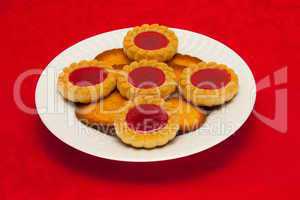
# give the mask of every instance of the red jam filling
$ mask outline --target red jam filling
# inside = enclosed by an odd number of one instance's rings
[[[107,77],[108,73],[102,68],[90,66],[91,67],[80,68],[73,71],[69,76],[69,81],[73,83],[72,84],[79,86],[90,86],[98,84],[104,81]]]
[[[201,89],[219,89],[223,87],[230,82],[231,78],[230,79],[230,75],[226,70],[222,69],[201,69],[193,74],[191,77],[191,81],[193,85]]]
[[[168,115],[160,106],[153,104],[141,104],[137,106],[130,109],[127,114],[126,119],[127,124],[129,128],[143,133],[144,132],[153,131],[158,130],[166,126],[166,125],[168,121]]]
[[[128,74],[128,80],[130,84],[137,88],[141,88],[145,89],[150,88],[157,87],[163,84],[165,80],[165,76],[162,70],[153,67],[143,66],[145,67],[140,67],[133,70]]]
[[[140,48],[147,50],[155,50],[166,47],[168,45],[169,41],[164,35],[158,32],[153,31],[149,31],[145,32],[142,32],[137,35],[134,39],[134,44]]]

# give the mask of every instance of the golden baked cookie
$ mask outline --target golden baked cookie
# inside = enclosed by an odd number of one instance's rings
[[[176,90],[177,84],[175,80],[175,75],[173,69],[167,66],[167,64],[155,61],[156,60],[143,60],[138,62],[133,62],[129,65],[124,66],[123,71],[118,75],[117,82],[117,87],[121,94],[123,96],[129,99],[131,99],[139,95],[158,95],[162,98],[166,98]]]
[[[186,133],[197,129],[203,125],[206,119],[206,115],[203,111],[187,102],[178,98],[173,98],[166,101],[166,103],[173,109],[178,111],[179,121],[179,129],[181,133]]]
[[[116,135],[125,143],[134,147],[139,148],[153,148],[167,144],[171,140],[175,138],[177,132],[179,127],[178,122],[178,118],[177,114],[170,106],[166,104],[164,100],[153,96],[139,96],[130,102],[126,108],[115,121],[115,125]]]
[[[186,99],[196,105],[205,106],[214,106],[223,104],[228,101],[229,101],[237,94],[238,90],[238,78],[235,72],[231,69],[225,65],[212,62],[206,63],[201,61],[201,63],[194,65],[189,66],[189,68],[184,69],[181,75],[179,82],[179,87],[180,91]]]
[[[96,101],[101,98],[105,97],[113,91],[116,86],[116,79],[112,67],[102,62],[95,60],[88,61],[84,60],[78,63],[74,63],[67,67],[59,74],[58,81],[58,89],[64,98],[68,100],[73,102],[88,103]]]
[[[77,118],[89,124],[113,125],[115,119],[119,114],[122,110],[128,101],[124,98],[122,97],[118,91],[114,91],[114,92],[104,99],[96,103],[90,103],[92,104],[78,106],[75,111]]]
[[[173,68],[176,75],[176,80],[179,80],[181,74],[184,69],[190,65],[197,64],[200,62],[202,62],[202,60],[196,57],[195,57],[188,55],[184,55],[177,53],[168,63],[169,66]]]
[[[127,33],[124,39],[123,44],[124,50],[128,57],[133,60],[141,60],[146,59],[151,60],[153,59],[159,61],[165,61],[169,60],[174,56],[177,51],[178,45],[178,41],[177,37],[174,32],[169,29],[165,26],[154,24],[149,25],[145,23],[144,25],[135,27]]]
[[[107,133],[113,134],[113,126],[115,119],[120,116],[119,115],[125,107],[128,101],[124,98],[122,97],[118,91],[114,92],[104,99],[96,103],[92,103],[87,105],[77,106],[75,110],[75,113],[78,119],[83,122],[83,123],[101,130]]]
[[[95,58],[96,59],[103,62],[108,64],[109,65],[113,66],[114,69],[122,69],[124,65],[127,65],[131,63],[131,61],[124,52],[123,49],[124,48],[116,48],[118,49],[113,49],[105,51],[97,55]]]
[[[185,55],[178,53],[168,62],[168,65],[179,65],[187,67],[187,66],[200,63],[201,61],[202,63],[202,60],[196,57],[191,56],[189,55]]]

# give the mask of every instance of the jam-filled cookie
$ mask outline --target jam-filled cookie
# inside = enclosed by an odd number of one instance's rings
[[[180,91],[186,99],[196,105],[207,106],[214,106],[223,104],[228,101],[229,101],[237,94],[238,90],[238,78],[236,74],[233,70],[222,64],[218,64],[214,62],[204,63],[206,62],[202,62],[198,64],[188,68],[184,69],[181,75],[179,82]]]
[[[117,87],[121,94],[123,96],[129,99],[131,99],[138,95],[158,95],[164,98],[168,97],[171,94],[176,90],[176,86],[175,75],[173,69],[167,66],[167,64],[155,61],[156,60],[141,60],[143,61],[135,62],[131,63],[130,65],[124,66],[123,71],[119,73],[117,81]]]
[[[124,48],[116,48],[118,49],[113,49],[105,51],[97,55],[95,58],[96,59],[103,62],[108,64],[109,65],[113,66],[114,69],[120,69],[124,68],[122,67],[131,63],[131,61],[124,52],[123,49]]]
[[[178,122],[178,118],[177,114],[170,106],[166,104],[164,100],[156,97],[148,96],[139,96],[128,104],[127,108],[122,112],[115,122],[116,135],[125,143],[134,147],[141,148],[153,148],[167,144],[171,140],[175,138],[177,132],[179,127]]]
[[[144,25],[135,27],[127,33],[125,37],[123,42],[124,50],[128,57],[133,60],[152,59],[159,61],[165,61],[170,60],[174,56],[177,51],[178,45],[178,41],[177,37],[174,32],[169,29],[165,26],[160,25],[156,24],[149,25],[145,23]]]
[[[186,133],[197,129],[203,125],[206,119],[206,115],[205,112],[185,101],[178,98],[173,98],[166,101],[166,103],[171,107],[178,112],[179,120],[179,127],[180,133]]]
[[[101,98],[105,97],[113,91],[116,86],[116,80],[115,75],[112,70],[112,67],[102,62],[95,60],[87,61],[85,60],[78,63],[74,63],[67,67],[63,69],[58,78],[58,89],[64,98],[68,100],[73,102],[88,103],[96,101]]]
[[[185,68],[191,65],[200,63],[202,60],[196,57],[195,57],[188,55],[184,55],[177,53],[168,63],[168,65],[174,69],[176,76],[176,80],[179,80],[181,74],[184,69]]]
[[[90,126],[95,127],[106,133],[113,134],[114,130],[113,125],[115,120],[123,110],[125,106],[128,101],[124,98],[122,97],[118,91],[114,92],[104,99],[96,103],[93,103],[76,107],[75,113],[78,119],[84,123]]]

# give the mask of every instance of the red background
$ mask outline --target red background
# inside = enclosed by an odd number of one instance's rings
[[[156,199],[160,198],[187,199],[200,199],[206,197],[217,199],[248,199],[259,198],[282,199],[299,199],[300,162],[299,157],[300,135],[297,127],[299,107],[297,103],[299,99],[298,66],[299,61],[300,5],[298,0],[223,1],[219,0],[191,1],[164,1],[160,0],[138,1],[97,1],[93,0],[69,1],[54,0],[50,1],[26,0],[0,0],[0,50],[2,71],[1,86],[1,101],[2,105],[0,151],[1,158],[0,167],[0,199],[106,199],[136,199]],[[28,115],[18,109],[13,99],[13,84],[19,74],[30,68],[43,68],[58,54],[66,48],[81,40],[96,34],[116,29],[142,24],[145,23],[160,23],[175,27],[187,29],[208,35],[230,46],[244,58],[251,68],[257,81],[283,67],[288,66],[288,84],[269,88],[259,92],[255,109],[266,116],[274,117],[274,89],[288,87],[289,107],[288,131],[285,135],[264,124],[253,115],[248,120],[246,124],[230,139],[205,152],[182,159],[157,163],[140,164],[122,163],[101,159],[86,155],[65,145],[50,134],[36,115]],[[27,79],[22,87],[22,97],[27,105],[34,106],[34,93],[38,76]]]

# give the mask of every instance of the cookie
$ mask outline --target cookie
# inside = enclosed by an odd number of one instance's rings
[[[179,87],[180,91],[184,97],[195,105],[202,106],[206,106],[210,107],[224,104],[226,102],[231,100],[238,92],[238,78],[235,72],[231,69],[225,65],[212,62],[207,63],[203,62],[188,68],[184,69],[180,77],[179,83]]]
[[[162,146],[166,144],[173,139],[174,139],[179,128],[178,121],[178,117],[176,112],[172,111],[170,106],[166,104],[164,100],[157,97],[149,96],[139,96],[130,102],[125,110],[121,113],[119,118],[116,119],[115,124],[116,134],[121,141],[131,146],[138,148],[146,148],[148,149],[157,147]]]
[[[157,95],[162,98],[166,98],[176,90],[177,84],[175,80],[175,75],[173,69],[167,66],[167,64],[153,60],[143,60],[138,62],[133,62],[129,65],[125,66],[122,71],[117,78],[117,87],[121,94],[123,96],[129,99],[133,98],[140,95]]]
[[[96,103],[92,103],[87,105],[83,105],[76,107],[75,112],[77,118],[84,123],[90,126],[95,127],[100,130],[104,132],[110,131],[108,132],[113,133],[113,125],[116,119],[122,111],[126,105],[128,101],[124,98],[122,97],[118,91],[115,91],[106,98]]]
[[[177,51],[178,45],[178,39],[174,32],[169,29],[165,26],[154,24],[149,25],[145,24],[141,26],[138,26],[127,32],[123,42],[123,47],[126,54],[130,59],[139,61],[144,59],[161,61],[161,62],[169,60],[174,56]]]
[[[185,101],[178,98],[173,98],[166,101],[166,103],[173,109],[178,112],[179,120],[179,129],[180,133],[185,133],[193,131],[201,127],[204,123],[206,119],[206,115],[204,111],[203,111],[197,107]]]
[[[88,61],[84,60],[78,63],[74,63],[64,69],[59,75],[57,85],[58,83],[58,90],[64,98],[68,100],[73,102],[86,103],[94,102],[108,95],[115,89],[116,85],[116,78],[114,73],[112,67],[102,62],[95,60]]]
[[[111,65],[114,69],[120,69],[124,68],[122,67],[131,63],[131,61],[124,52],[123,49],[124,48],[116,48],[118,49],[113,49],[105,51],[97,55],[95,58],[96,59],[103,62],[109,64],[107,65]]]
[[[179,80],[181,74],[183,70],[187,67],[191,65],[197,64],[201,62],[202,62],[202,60],[196,57],[191,56],[189,55],[185,55],[177,53],[168,63],[169,66],[173,68],[176,75],[176,80]]]

